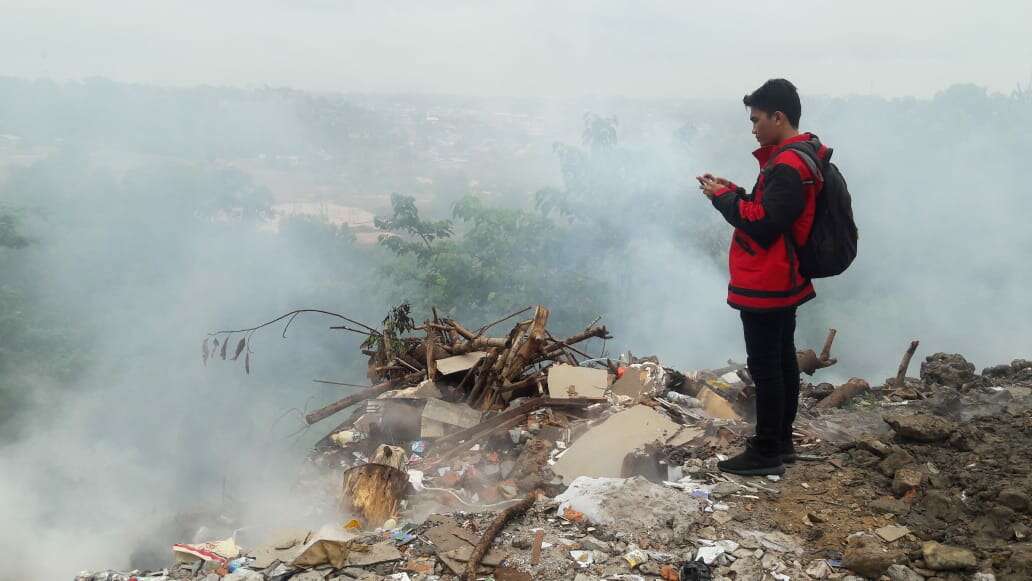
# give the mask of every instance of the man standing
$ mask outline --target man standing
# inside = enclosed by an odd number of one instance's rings
[[[729,255],[730,277],[727,304],[740,311],[746,345],[748,370],[756,386],[756,434],[747,441],[745,452],[717,464],[722,471],[742,475],[783,474],[785,462],[795,462],[791,431],[798,407],[800,374],[796,358],[794,336],[797,307],[816,296],[811,281],[801,275],[797,250],[807,242],[814,219],[817,195],[822,186],[820,172],[812,161],[828,153],[815,135],[798,132],[802,106],[795,86],[785,79],[771,79],[742,100],[749,109],[752,131],[761,147],[753,152],[762,170],[750,194],[726,179],[707,174],[698,177],[701,189],[715,207],[734,228]],[[805,155],[796,149],[805,146],[812,153]]]

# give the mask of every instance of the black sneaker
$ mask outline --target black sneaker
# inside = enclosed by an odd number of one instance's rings
[[[758,447],[753,437],[746,441],[745,450],[740,454],[727,460],[718,462],[717,466],[723,472],[746,476],[780,475],[785,473],[785,467],[779,454],[775,452],[769,453],[763,453]]]
[[[788,464],[795,463],[797,459],[792,439],[781,441],[780,456],[783,463]]]

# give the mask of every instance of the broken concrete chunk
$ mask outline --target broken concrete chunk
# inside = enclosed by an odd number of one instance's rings
[[[907,415],[887,415],[883,419],[901,438],[922,442],[936,442],[946,440],[955,429],[955,425],[946,419],[936,416],[923,414]]]
[[[465,404],[451,403],[438,399],[427,399],[420,415],[420,438],[435,438],[444,436],[453,431],[469,428],[480,424],[482,413]]]
[[[384,562],[397,561],[402,559],[402,554],[394,545],[389,542],[382,542],[370,546],[365,550],[359,550],[359,546],[354,546],[348,556],[347,562],[348,566],[365,567]]]
[[[875,530],[875,533],[885,541],[891,543],[905,536],[910,532],[908,528],[904,526],[892,525],[886,525]]]
[[[906,466],[901,468],[895,473],[892,485],[893,492],[898,496],[902,496],[913,490],[918,488],[924,483],[925,473],[915,466]]]
[[[977,560],[973,552],[965,548],[941,544],[934,541],[927,541],[922,546],[922,555],[928,568],[936,571],[969,570],[977,568]]]

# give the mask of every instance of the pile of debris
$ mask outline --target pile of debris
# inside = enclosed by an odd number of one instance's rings
[[[990,578],[1027,578],[1032,560],[1029,513],[1030,454],[1013,435],[989,436],[1005,425],[1026,440],[1032,429],[1032,364],[1023,360],[986,369],[980,376],[961,356],[935,354],[922,363],[920,380],[905,376],[917,344],[912,343],[896,377],[876,389],[857,377],[839,386],[806,384],[795,436],[800,461],[784,477],[744,478],[721,474],[715,464],[736,450],[747,435],[755,388],[743,364],[687,373],[662,366],[655,357],[594,358],[576,345],[592,338],[609,339],[607,328],[593,324],[571,337],[556,340],[546,328],[549,310],[539,305],[473,331],[453,320],[436,317],[416,326],[405,308],[396,309],[363,345],[372,386],[306,415],[310,425],[351,407],[353,411],[314,446],[297,487],[328,498],[322,529],[286,530],[259,540],[239,536],[174,545],[175,566],[155,573],[82,573],[81,581],[136,579],[271,580],[531,580],[857,579],[854,575],[895,580]],[[799,351],[800,368],[809,375],[832,364],[833,329],[820,353]],[[504,338],[487,335],[491,327],[526,313]]]

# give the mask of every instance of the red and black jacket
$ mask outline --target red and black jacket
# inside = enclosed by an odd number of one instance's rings
[[[776,145],[762,147],[753,152],[762,169],[751,194],[733,184],[716,192],[711,202],[734,228],[729,255],[730,280],[727,303],[736,309],[757,312],[780,310],[795,307],[815,297],[815,291],[810,281],[800,274],[798,257],[795,250],[807,240],[813,223],[816,200],[821,184],[799,153],[783,149],[787,143],[812,140],[822,158],[826,155],[826,149],[814,134],[804,133]]]

